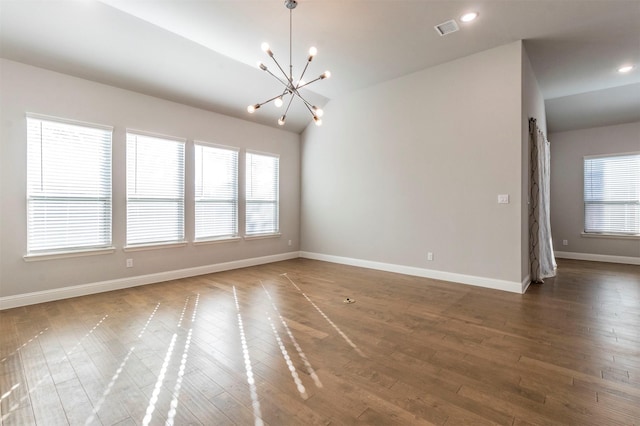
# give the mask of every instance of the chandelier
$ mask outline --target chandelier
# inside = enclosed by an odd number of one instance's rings
[[[331,73],[326,71],[316,78],[306,83],[303,79],[309,65],[317,53],[317,49],[314,46],[309,49],[307,61],[298,79],[294,81],[292,59],[292,12],[298,3],[296,0],[285,0],[284,4],[289,11],[290,15],[289,60],[289,73],[286,72],[276,59],[274,54],[267,43],[262,43],[262,50],[269,55],[284,78],[284,79],[275,74],[262,62],[258,62],[258,67],[270,75],[281,83],[283,87],[283,91],[275,96],[261,103],[254,104],[247,107],[248,113],[253,113],[262,106],[273,101],[275,106],[279,108],[283,106],[287,96],[290,96],[287,106],[283,114],[278,120],[278,125],[285,125],[286,116],[292,103],[295,98],[299,98],[311,114],[316,125],[322,125],[323,110],[307,101],[300,93],[300,89],[313,83],[330,77]]]

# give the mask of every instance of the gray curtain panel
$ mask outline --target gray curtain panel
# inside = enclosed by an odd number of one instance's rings
[[[529,119],[530,171],[530,193],[529,216],[529,244],[530,276],[531,282],[543,282],[544,278],[555,276],[556,264],[553,251],[550,221],[550,145],[543,132],[539,129],[535,118]]]

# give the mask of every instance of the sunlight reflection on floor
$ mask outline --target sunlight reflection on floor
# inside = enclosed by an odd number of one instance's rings
[[[159,374],[151,397],[148,404],[145,416],[142,423],[144,426],[148,425],[151,421],[153,413],[155,409],[155,404],[157,403],[159,394],[164,380],[169,363],[172,356],[177,335],[178,334],[174,333],[166,353],[165,356],[164,361]]]
[[[320,314],[338,333],[358,354],[363,357],[367,357],[348,336],[327,316],[296,284],[286,273],[280,275],[283,276],[304,296],[304,297]]]
[[[182,355],[177,379],[173,391],[173,396],[167,416],[166,425],[170,426],[173,425],[177,411],[182,383],[185,372],[187,359],[192,337],[193,327],[197,312],[200,294],[198,294],[195,301],[193,311],[191,318],[191,326],[188,332]]]
[[[273,332],[286,364],[290,372],[295,384],[298,391],[303,399],[307,399],[308,395],[306,394],[306,390],[299,377],[295,367],[292,362],[290,357],[270,316],[267,313],[266,315]]]
[[[0,359],[0,363],[4,363],[8,358],[19,352],[25,347],[35,340],[36,339],[37,339],[45,332],[50,328],[47,327],[35,335],[12,352],[6,356],[1,360]]]
[[[10,396],[11,393],[20,386],[20,383],[16,383],[6,392],[0,396],[0,402],[9,396]]]
[[[84,335],[68,353],[64,356],[62,358],[60,361],[64,361],[70,355],[81,345],[83,340],[88,337],[110,316],[107,313],[91,330]]]
[[[157,378],[156,383],[147,407],[145,416],[142,423],[145,426],[147,426],[151,421],[165,377],[172,356],[178,335],[176,331],[173,335],[165,356],[163,363]],[[181,325],[190,297],[186,297],[181,314],[177,324],[178,329]]]
[[[313,380],[315,384],[318,388],[322,388],[323,386],[318,376],[313,368],[310,363],[306,355],[297,341],[289,327],[286,321],[275,304],[269,292],[266,288],[261,281],[261,284],[267,296],[271,303],[272,307],[277,314],[281,322],[294,346],[299,356],[303,362],[310,376]]]
[[[256,386],[252,368],[250,356],[245,334],[239,303],[235,286],[233,286],[234,297],[237,311],[238,325],[243,352],[247,381],[250,388],[250,396],[252,401],[252,405],[254,417],[254,422],[255,426],[262,426],[263,424],[260,403],[258,399]]]
[[[171,399],[167,408],[166,425],[174,425],[178,414],[181,391],[189,357],[189,351],[193,343],[194,329],[200,298],[198,293],[194,300],[193,296],[186,297],[174,331],[167,348],[141,423],[146,426],[152,423],[163,390],[170,394]],[[309,398],[307,391],[285,343],[285,332],[312,380],[317,388],[323,388],[322,383],[274,300],[264,284],[260,281],[262,287],[274,312],[263,311],[298,393],[305,400]],[[261,407],[251,358],[237,288],[232,286],[236,310],[237,324],[245,370],[253,412],[255,426],[263,426]],[[157,302],[133,343],[113,373],[102,394],[94,406],[90,415],[85,422],[85,426],[99,421],[100,410],[104,408],[105,404],[132,358],[135,350],[148,328],[156,317],[161,304]],[[348,344],[361,356],[365,356],[356,345],[311,299],[286,273],[282,274],[288,281],[315,309]],[[85,340],[95,332],[110,317],[106,314],[63,356],[60,362],[68,360],[70,355],[80,351]],[[32,386],[24,396],[11,406],[8,412],[1,416],[3,422],[44,382],[52,377],[48,373]],[[15,391],[20,388],[21,383],[15,383],[0,396],[0,402],[15,396]],[[48,328],[41,331],[4,358],[3,362],[46,332]],[[169,392],[164,386],[169,377],[175,377],[173,391]],[[190,317],[187,313],[192,302],[193,310]],[[260,308],[270,310],[266,305]],[[244,315],[250,315],[252,311]]]
[[[96,404],[93,409],[91,416],[88,417],[85,422],[85,425],[91,424],[96,418],[97,414],[101,408],[123,370],[131,355],[135,349],[135,346],[132,346],[119,366],[116,370],[100,399]],[[150,315],[147,321],[138,335],[136,339],[140,339],[143,335],[152,319],[155,315],[160,305],[158,302],[155,308]]]
[[[11,405],[7,413],[3,414],[0,418],[0,422],[5,422],[22,403],[31,397],[31,394],[37,390],[46,380],[51,378],[51,374],[49,373],[42,377],[32,386],[26,386],[29,390],[25,395]],[[99,327],[100,327],[109,315],[107,314],[97,323],[81,338],[78,341],[72,349],[61,358],[58,362],[62,362],[68,359],[71,354],[81,345],[83,341],[95,331]],[[29,342],[33,341],[36,337],[34,337],[17,349],[14,353],[18,353],[20,349],[25,347]],[[19,386],[13,385],[11,390],[15,390]],[[35,336],[39,337],[44,332],[41,332]],[[20,383],[16,384],[20,386]]]

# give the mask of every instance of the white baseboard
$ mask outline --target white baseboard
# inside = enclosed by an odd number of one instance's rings
[[[524,294],[530,285],[531,284],[531,280],[530,275],[527,275],[523,280],[521,284],[522,288],[521,293]]]
[[[521,282],[515,282],[467,275],[401,265],[358,259],[301,251],[299,257],[330,262],[378,270],[447,281],[500,290],[522,294],[528,286],[528,280]]]
[[[578,260],[593,261],[600,262],[617,263],[635,265],[640,265],[640,257],[615,256],[609,255],[592,254],[588,253],[567,252],[563,252],[556,251],[554,254],[556,258],[560,258]]]
[[[183,278],[253,266],[296,258],[300,257],[298,251],[240,260],[177,270],[111,280],[66,287],[43,291],[27,293],[12,296],[0,297],[0,310],[47,302],[132,287]]]

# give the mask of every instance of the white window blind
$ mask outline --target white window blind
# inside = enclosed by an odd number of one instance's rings
[[[237,183],[238,177],[238,150],[208,145],[200,142],[195,142],[195,236],[196,240],[237,236],[238,187]]]
[[[631,153],[608,156],[589,156],[584,158],[584,183],[585,233],[600,233],[634,235],[640,234],[640,153]]]
[[[112,242],[111,214],[112,210],[111,178],[112,144],[112,127],[88,125],[31,115],[27,115],[27,252],[33,254],[60,251],[70,251],[109,247]]]
[[[275,233],[279,232],[279,160],[278,156],[246,152],[246,234],[251,235]]]
[[[126,244],[130,245],[180,242],[184,240],[184,154],[185,140],[170,139],[129,132],[127,136],[127,229]]]

